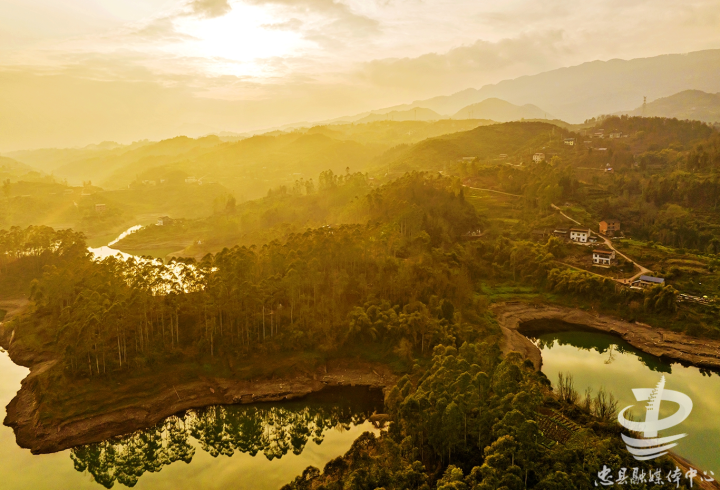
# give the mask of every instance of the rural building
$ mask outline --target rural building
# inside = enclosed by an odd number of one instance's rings
[[[566,138],[564,139],[564,143],[565,145],[574,146],[575,144],[575,138]]]
[[[615,233],[620,231],[620,224],[619,220],[609,219],[611,220],[604,220],[599,223],[599,230],[601,234],[609,236],[614,236]]]
[[[612,250],[597,249],[593,251],[593,263],[599,265],[604,265],[609,266],[615,258],[615,252]]]
[[[589,229],[579,228],[570,228],[570,240],[582,243],[587,243],[590,233]]]
[[[104,213],[106,210],[106,204],[95,204],[95,212],[98,213]]]
[[[168,216],[164,216],[159,218],[158,217],[157,226],[167,226],[172,224],[174,220]]]
[[[566,240],[568,239],[569,230],[560,228],[561,229],[555,229],[552,234],[557,237]]]
[[[462,239],[467,240],[477,240],[481,238],[484,234],[483,230],[478,229],[476,230],[467,232],[467,233],[462,236]]]
[[[198,183],[198,179],[197,179],[194,177],[187,177],[189,178],[185,178],[185,183],[188,184],[193,184]]]
[[[643,288],[651,287],[657,285],[664,285],[666,279],[660,278],[645,275],[641,275],[637,280],[633,281],[632,286],[635,287],[645,289]]]
[[[609,137],[612,139],[618,139],[622,137],[622,132],[620,131],[614,131],[610,133]]]
[[[470,162],[474,161],[476,157],[463,157],[462,156],[461,161]]]
[[[537,163],[545,160],[545,154],[543,153],[535,153],[533,156],[533,162]]]

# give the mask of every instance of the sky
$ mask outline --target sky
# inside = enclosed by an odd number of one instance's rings
[[[108,140],[122,142],[225,131],[241,132],[301,121],[317,121],[405,103],[594,60],[625,59],[720,48],[720,0],[599,0],[591,2],[556,0],[455,1],[437,0],[1,0],[0,5],[0,151],[45,147],[72,147]]]

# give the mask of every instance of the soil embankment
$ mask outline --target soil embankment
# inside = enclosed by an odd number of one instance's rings
[[[632,323],[611,317],[576,309],[558,306],[508,302],[494,305],[492,309],[503,332],[503,352],[518,351],[532,361],[536,369],[540,369],[542,362],[541,352],[523,333],[542,333],[532,331],[532,327],[526,325],[533,322],[550,320],[577,326],[581,329],[591,329],[617,335],[636,348],[649,354],[700,367],[715,369],[720,369],[720,341],[700,339],[683,334],[649,326],[638,322]]]
[[[22,387],[8,406],[4,424],[14,429],[18,446],[29,449],[35,454],[55,452],[81,445],[97,442],[152,426],[167,417],[187,410],[222,404],[240,404],[283,401],[302,397],[331,386],[365,386],[369,388],[381,389],[394,384],[397,378],[387,366],[355,360],[338,360],[329,362],[312,371],[297,372],[291,376],[254,379],[232,379],[205,376],[192,381],[168,386],[161,373],[147,379],[146,385],[159,387],[137,394],[130,405],[119,396],[114,408],[105,409],[100,413],[89,415],[81,414],[61,420],[48,420],[43,415],[41,379],[58,362],[46,353],[36,353],[22,347],[22,343],[12,342],[13,332],[0,322],[0,345],[7,349],[13,362],[30,368],[30,373],[22,382]]]
[[[330,386],[364,386],[381,389],[395,382],[396,378],[385,366],[346,362],[329,363],[318,372],[301,374],[288,378],[249,380],[238,380],[218,378],[206,378],[160,390],[152,395],[138,401],[130,406],[87,417],[81,416],[48,423],[41,420],[41,408],[35,380],[56,362],[46,361],[31,367],[31,372],[22,383],[22,388],[8,406],[4,423],[14,429],[18,445],[30,449],[34,454],[54,452],[85,444],[102,441],[111,437],[130,433],[154,425],[169,416],[191,409],[223,404],[241,404],[287,400],[302,397]]]

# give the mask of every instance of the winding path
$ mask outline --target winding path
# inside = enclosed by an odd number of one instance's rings
[[[640,276],[652,272],[650,269],[648,269],[630,258],[615,248],[610,239],[601,234],[589,229],[591,234],[596,236],[603,240],[606,246],[628,261],[633,263],[640,271],[628,279],[613,279],[617,282],[622,284],[629,285]],[[562,216],[578,225],[581,225],[581,223],[565,214],[559,207],[551,203],[551,207],[559,212]]]
[[[467,188],[475,190],[491,192],[514,197],[522,197],[522,195],[513,194],[501,191],[499,191],[491,189],[481,188],[477,188],[465,185],[462,186]]]

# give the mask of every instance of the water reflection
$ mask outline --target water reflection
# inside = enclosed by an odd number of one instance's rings
[[[88,247],[88,250],[93,253],[97,260],[102,260],[108,257],[113,257],[119,255],[125,260],[129,259],[132,255],[126,253],[111,247],[129,235],[143,228],[142,225],[135,225],[123,232],[106,246],[94,247],[96,248]]]
[[[644,418],[644,407],[635,400],[632,389],[655,387],[663,374],[667,379],[666,389],[678,391],[690,397],[693,402],[692,414],[677,428],[688,435],[673,451],[691,461],[695,468],[720,474],[720,420],[717,416],[720,411],[720,378],[710,371],[668,362],[639,352],[618,337],[603,333],[583,331],[563,331],[563,324],[558,324],[559,333],[538,333],[537,344],[542,350],[542,370],[555,385],[559,372],[573,374],[575,389],[581,394],[591,388],[595,394],[601,388],[617,397],[620,409],[631,405],[637,407],[637,417]],[[674,403],[663,403],[660,408],[660,418],[667,417],[676,411],[677,407]]]
[[[198,449],[214,457],[245,453],[253,457],[261,452],[268,461],[281,458],[290,452],[297,455],[302,453],[309,441],[320,445],[329,429],[346,430],[363,423],[376,411],[382,412],[382,393],[361,388],[342,388],[324,391],[299,401],[271,404],[215,406],[170,417],[151,428],[98,443],[75,448],[70,452],[76,471],[91,473],[96,482],[110,489],[116,482],[134,487],[144,473],[156,473],[179,460],[190,464]]]
[[[536,337],[527,335],[542,351],[552,349],[554,345],[564,346],[568,345],[586,351],[593,351],[604,356],[604,364],[610,364],[615,361],[618,354],[626,354],[636,356],[640,362],[653,371],[664,373],[672,373],[671,365],[652,355],[643,352],[635,348],[621,338],[606,334],[594,335],[588,332],[579,331],[561,332],[543,334]]]

